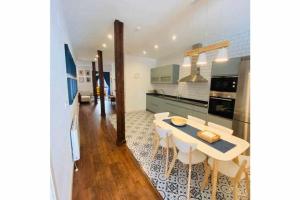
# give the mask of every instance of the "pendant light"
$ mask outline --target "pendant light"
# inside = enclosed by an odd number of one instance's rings
[[[191,58],[189,56],[185,56],[183,62],[182,66],[185,67],[191,67]]]
[[[218,50],[218,52],[217,56],[215,60],[217,62],[224,62],[228,61],[228,55],[227,48],[222,48]]]
[[[228,55],[227,48],[222,48],[218,50],[217,56],[215,60],[215,62],[224,62],[228,61]],[[222,11],[224,10],[221,10],[221,16],[223,13]],[[223,0],[222,3],[222,7],[224,3],[224,2]],[[222,18],[222,17],[223,16],[219,17]],[[224,27],[223,30],[224,32]]]
[[[204,52],[200,54],[199,54],[197,62],[197,65],[206,65],[207,63],[207,57],[205,52]]]

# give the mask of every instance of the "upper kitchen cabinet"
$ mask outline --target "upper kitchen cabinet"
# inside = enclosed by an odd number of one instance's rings
[[[178,82],[179,76],[179,65],[173,64],[172,65],[168,65],[154,68],[151,69],[151,83],[153,84],[157,83],[164,84],[175,84]]]
[[[218,63],[220,62],[213,62],[212,65],[212,76],[227,76],[238,75],[239,70],[239,66],[241,62],[241,58],[239,57],[237,58],[232,58],[230,59],[226,62]]]

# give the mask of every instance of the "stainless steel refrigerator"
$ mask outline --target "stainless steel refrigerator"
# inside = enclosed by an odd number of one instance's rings
[[[250,57],[243,57],[239,68],[238,81],[235,105],[234,114],[232,126],[234,131],[234,135],[246,140],[250,143]],[[246,156],[250,154],[250,149],[249,149],[245,152]]]

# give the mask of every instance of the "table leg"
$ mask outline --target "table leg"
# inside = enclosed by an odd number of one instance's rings
[[[218,160],[214,159],[213,166],[212,182],[212,191],[211,200],[216,200],[217,185],[218,173],[218,164],[219,166]]]

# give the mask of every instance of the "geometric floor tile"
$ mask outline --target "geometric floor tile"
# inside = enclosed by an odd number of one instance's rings
[[[130,149],[142,168],[148,176],[152,183],[156,188],[164,199],[186,200],[187,181],[188,171],[187,167],[180,162],[177,160],[171,174],[167,180],[164,174],[165,170],[165,156],[160,149],[152,162],[151,160],[151,155],[153,144],[152,140],[153,134],[153,123],[154,117],[153,113],[146,111],[141,111],[137,112],[125,113],[125,125],[126,143],[129,149]],[[203,164],[192,165],[192,174],[190,195],[191,199],[198,199],[203,200],[210,199],[211,193],[211,183],[209,183],[205,190],[201,192],[200,189],[199,182],[201,185],[204,175]],[[232,189],[230,186],[230,181],[228,177],[221,175],[218,178],[217,200],[226,199],[233,199]],[[241,184],[239,188],[239,195],[240,199],[248,199],[245,187],[245,182],[241,180]],[[116,115],[112,114],[109,119],[116,130]],[[170,161],[172,157],[172,152],[170,152]]]

